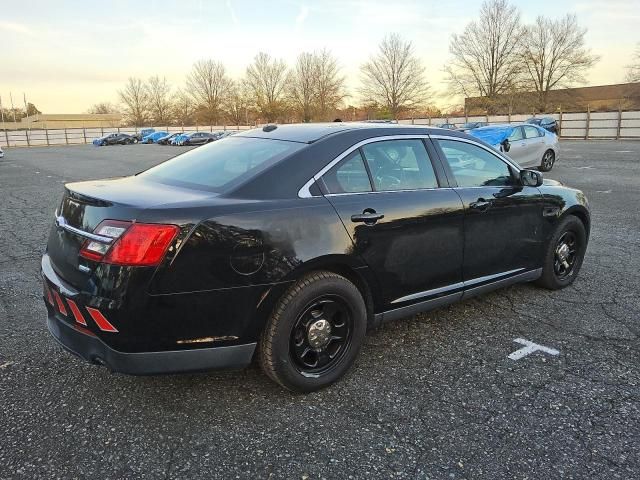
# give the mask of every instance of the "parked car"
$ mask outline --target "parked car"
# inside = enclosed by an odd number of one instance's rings
[[[142,138],[141,143],[147,144],[156,143],[160,139],[168,135],[168,132],[162,131],[156,131],[147,135]]]
[[[458,128],[459,131],[467,132],[474,129],[482,127],[488,126],[488,122],[468,122],[463,124],[459,127]]]
[[[368,328],[519,282],[537,281],[543,288],[560,289],[572,284],[580,270],[590,231],[590,215],[584,193],[525,169],[481,141],[456,131],[401,125],[339,122],[327,124],[275,125],[243,132],[187,152],[131,177],[66,183],[41,263],[49,331],[65,348],[88,361],[128,374],[151,374],[245,366],[256,356],[267,375],[290,390],[307,392],[323,388],[342,377],[353,363]]]
[[[4,157],[4,153],[1,147],[0,148],[0,158],[3,158]]]
[[[137,143],[137,138],[131,135],[123,133],[116,133],[114,132],[95,139],[92,141],[93,145],[98,146],[114,145],[117,144],[121,145]]]
[[[146,136],[151,134],[155,132],[155,129],[153,128],[146,128],[142,129],[135,135],[138,140],[138,141],[142,141],[142,139]]]
[[[558,135],[557,128],[557,123],[555,119],[551,117],[533,117],[528,119],[525,123],[536,125],[541,127],[548,131]]]
[[[171,141],[173,139],[179,135],[181,135],[180,131],[179,133],[174,133],[168,134],[158,139],[156,143],[163,145],[168,145]]]
[[[437,128],[441,128],[453,130],[457,129],[457,127],[455,124],[451,123],[444,123],[435,125]]]
[[[478,128],[471,130],[469,134],[484,141],[503,152],[524,167],[537,167],[542,171],[551,171],[558,157],[559,151],[558,136],[536,125],[524,124],[505,124]]]
[[[208,132],[195,132],[188,135],[183,139],[181,144],[186,146],[191,145],[201,145],[212,142],[219,139],[223,132],[216,132],[212,133]]]
[[[190,133],[191,132],[186,132],[188,133],[182,133],[173,138],[169,143],[171,145],[176,146],[183,145],[184,140],[187,138]]]

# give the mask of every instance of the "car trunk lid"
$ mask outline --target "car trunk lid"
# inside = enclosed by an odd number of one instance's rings
[[[79,255],[81,248],[100,223],[105,220],[113,220],[134,221],[139,220],[145,210],[160,205],[170,205],[174,208],[185,202],[192,202],[199,199],[216,196],[212,193],[192,190],[146,181],[134,176],[120,179],[92,181],[67,184],[50,232],[47,249],[53,269],[68,283],[78,289],[85,289],[89,287],[90,277],[94,264]]]

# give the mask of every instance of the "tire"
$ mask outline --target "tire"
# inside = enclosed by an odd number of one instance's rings
[[[258,349],[259,364],[268,377],[291,391],[304,393],[319,390],[339,380],[351,367],[358,353],[365,335],[367,323],[367,313],[365,303],[358,288],[344,277],[329,271],[315,271],[304,276],[288,289],[278,302],[271,315],[261,336]],[[316,348],[312,348],[314,340],[325,344]],[[329,330],[321,330],[328,322]],[[314,337],[314,330],[323,334]],[[300,355],[301,349],[309,353]]]
[[[579,273],[585,254],[587,243],[587,239],[585,227],[581,220],[575,216],[569,214],[562,219],[552,235],[546,248],[544,259],[542,276],[536,282],[538,285],[548,289],[555,290],[564,288],[572,284]],[[568,270],[562,274],[564,267],[560,260],[561,258],[559,250],[564,242],[568,245],[572,237],[575,242],[575,252],[573,256],[566,256],[565,258],[570,266]],[[561,267],[559,272],[557,267]]]
[[[539,165],[539,170],[543,172],[547,172],[552,169],[555,162],[555,153],[549,149],[543,155],[540,166]]]

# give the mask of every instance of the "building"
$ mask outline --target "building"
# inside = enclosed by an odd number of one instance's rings
[[[550,90],[548,96],[546,112],[541,112],[538,94],[534,92],[517,92],[512,95],[502,95],[492,100],[485,97],[477,97],[465,98],[465,109],[469,115],[483,114],[487,111],[491,114],[506,114],[510,112],[514,114],[549,113],[560,111],[569,112],[599,111],[630,110],[640,110],[640,82],[631,83]]]
[[[33,129],[96,128],[102,127],[107,128],[119,127],[122,122],[122,118],[121,114],[36,114],[21,119],[17,122],[5,121],[4,123],[0,122],[0,130]]]

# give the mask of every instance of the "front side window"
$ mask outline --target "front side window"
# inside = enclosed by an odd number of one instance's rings
[[[270,166],[275,164],[287,156],[303,148],[304,144],[279,140],[252,138],[235,136],[211,143],[180,155],[138,174],[151,180],[166,184],[217,192],[238,184],[263,171]]]
[[[512,185],[511,172],[508,165],[495,155],[476,145],[464,142],[440,139],[438,142],[445,155],[446,160],[450,167],[459,187],[503,186]]]
[[[522,140],[523,138],[522,128],[520,127],[515,127],[513,131],[509,136],[508,139],[510,142]]]
[[[376,191],[411,190],[415,189],[434,188],[438,186],[436,176],[424,145],[420,139],[409,139],[405,140],[388,140],[366,144],[361,148],[368,166],[374,186]]]
[[[535,127],[529,125],[525,125],[523,128],[525,133],[525,136],[527,139],[532,138],[536,138],[541,136],[541,133],[539,129]]]

